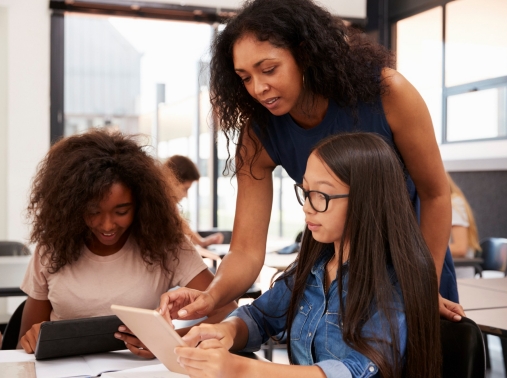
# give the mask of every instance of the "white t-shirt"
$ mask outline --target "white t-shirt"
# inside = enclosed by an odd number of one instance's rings
[[[53,308],[49,320],[60,320],[108,315],[112,315],[110,308],[111,304],[153,309],[158,306],[160,297],[166,291],[176,286],[185,286],[197,275],[207,267],[193,246],[188,242],[179,249],[178,259],[170,257],[167,265],[172,274],[168,275],[159,267],[148,266],[143,260],[137,245],[130,237],[123,247],[113,255],[105,256],[99,256],[93,253],[85,246],[79,259],[71,264],[66,265],[56,273],[52,274],[48,272],[48,267],[43,265],[40,254],[36,252],[33,255],[20,288],[28,295],[36,300],[49,300]]]
[[[468,228],[470,225],[466,209],[465,203],[462,197],[458,196],[452,196],[451,200],[452,204],[452,226],[460,226]],[[456,267],[455,270],[457,278],[473,278],[476,270],[472,267]],[[473,258],[475,254],[473,248],[469,247],[464,257],[469,258]],[[452,235],[450,241],[452,243]]]

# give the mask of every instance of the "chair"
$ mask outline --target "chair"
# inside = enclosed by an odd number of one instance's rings
[[[483,277],[488,278],[507,276],[507,239],[503,238],[494,238],[492,237],[481,240],[480,245],[482,250],[480,257],[483,259],[482,268]]]
[[[12,315],[4,331],[1,347],[1,350],[12,350],[16,349],[19,337],[21,322],[23,311],[26,301],[26,300],[20,304]]]
[[[505,238],[489,237],[491,238],[486,238],[480,241],[480,245],[482,250],[480,256],[483,260],[481,277],[484,279],[493,278],[499,278],[507,276],[507,239]],[[502,351],[504,358],[504,366],[506,370],[506,377],[507,375],[507,340],[500,338]],[[484,338],[486,354],[486,360],[487,368],[491,367],[487,337],[484,333]]]
[[[26,245],[20,242],[14,241],[0,241],[0,256],[7,256],[26,255],[30,255],[30,251]]]
[[[454,322],[440,318],[442,354],[442,378],[481,378],[485,377],[486,371],[486,359],[484,342],[482,332],[475,322],[469,318],[463,317],[460,322]]]

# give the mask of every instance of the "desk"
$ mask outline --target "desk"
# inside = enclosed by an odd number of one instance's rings
[[[0,363],[5,362],[35,362],[35,366],[37,378],[57,378],[77,376],[95,376],[107,370],[111,371],[127,369],[156,364],[161,364],[158,359],[148,360],[136,356],[127,350],[89,355],[47,360],[36,361],[33,354],[27,354],[22,350],[6,350],[0,352]],[[0,369],[0,377],[3,373]]]
[[[458,282],[458,290],[460,299],[460,303],[463,307],[465,311],[507,307],[507,293],[486,288],[465,285]]]
[[[81,356],[47,360],[41,361],[36,361],[33,354],[27,354],[21,350],[7,350],[5,351],[0,351],[0,377],[4,377],[1,363],[6,362],[34,362],[36,371],[37,378],[59,378],[77,376],[95,376],[107,370],[113,371],[138,368],[146,371],[143,367],[160,365],[160,361],[156,359],[149,360],[136,356],[127,350]],[[249,358],[267,361],[253,353],[239,354]],[[132,377],[138,377],[138,375],[132,375]]]
[[[502,308],[491,309],[477,310],[472,310],[466,312],[467,317],[475,321],[479,326],[483,332],[505,338],[507,338],[507,307]]]
[[[466,312],[467,317],[475,321],[484,332],[507,338],[507,277],[496,279],[457,279],[460,302]]]
[[[507,277],[502,278],[480,279],[472,279],[474,278],[466,279],[457,279],[458,287],[465,286],[470,286],[502,292],[507,294]]]

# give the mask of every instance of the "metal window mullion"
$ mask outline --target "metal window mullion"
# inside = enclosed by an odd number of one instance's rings
[[[503,77],[498,77],[490,79],[481,80],[479,81],[462,84],[450,87],[447,88],[447,95],[451,96],[471,92],[501,87],[503,86],[507,86],[507,76],[501,76]]]
[[[53,11],[51,15],[50,28],[50,39],[51,43],[50,48],[50,143],[53,144],[59,139],[64,136],[64,49],[64,33],[65,29],[64,20],[64,12]]]

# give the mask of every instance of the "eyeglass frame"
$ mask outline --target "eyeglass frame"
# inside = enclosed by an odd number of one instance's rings
[[[297,199],[302,207],[308,198],[310,205],[314,211],[319,212],[323,212],[327,211],[329,202],[330,200],[340,198],[344,198],[349,197],[349,194],[328,195],[328,194],[319,191],[313,190],[308,190],[308,191],[303,188],[302,184],[294,184],[294,188],[296,196]],[[320,193],[318,194],[323,195],[326,201],[325,209],[323,210],[317,210],[312,203],[309,194],[310,192]],[[305,202],[301,203],[300,198],[298,194],[298,188],[302,190],[303,192],[304,197],[304,201]]]

